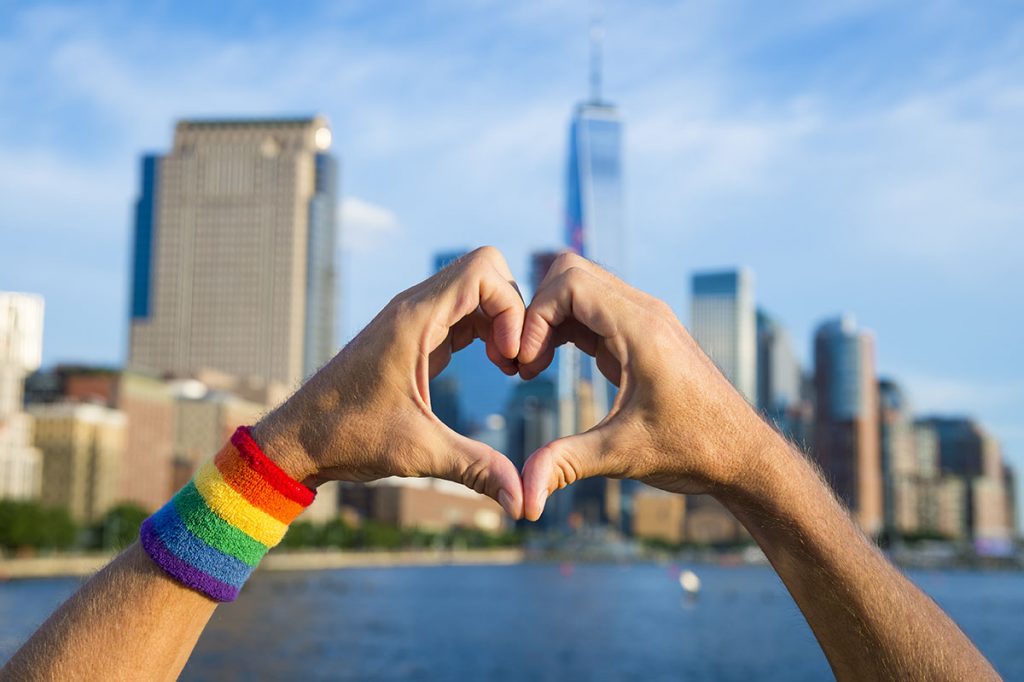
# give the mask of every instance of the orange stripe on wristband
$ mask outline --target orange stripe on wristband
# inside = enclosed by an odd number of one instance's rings
[[[281,522],[250,502],[225,482],[215,464],[209,461],[198,470],[194,478],[195,487],[209,508],[220,517],[249,536],[267,547],[271,547],[279,543],[287,530],[288,524]]]
[[[284,496],[273,486],[262,478],[252,476],[252,470],[245,460],[240,457],[236,448],[230,444],[219,452],[214,461],[225,482],[252,504],[283,523],[289,523],[303,510],[304,506]]]

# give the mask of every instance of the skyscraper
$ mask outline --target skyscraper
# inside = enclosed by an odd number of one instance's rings
[[[816,404],[813,453],[838,496],[850,508],[865,533],[878,534],[883,522],[883,500],[879,443],[879,426],[878,389],[875,371],[874,340],[869,333],[859,329],[853,316],[845,315],[840,318],[826,322],[817,329],[814,348]]]
[[[757,403],[757,329],[754,296],[753,275],[745,269],[696,273],[692,280],[692,303],[690,329],[693,337],[737,390],[753,404]]]
[[[802,371],[786,329],[775,319],[759,307],[756,312],[757,342],[756,366],[757,370],[757,407],[791,438],[793,430],[787,419],[787,410],[801,399]]]
[[[335,280],[335,208],[337,200],[337,163],[328,153],[331,132],[322,116],[296,119],[182,121],[177,124],[172,151],[163,156],[151,155],[143,158],[140,196],[136,205],[131,306],[129,366],[172,375],[190,375],[202,369],[217,370],[238,378],[294,386],[329,358],[334,350]]]
[[[41,454],[33,445],[33,421],[22,409],[24,382],[28,374],[39,367],[41,360],[44,303],[42,298],[36,295],[0,291],[0,499],[30,499],[38,496],[41,480]]]
[[[622,148],[623,126],[616,105],[601,99],[600,38],[599,34],[592,38],[591,94],[588,100],[577,104],[570,124],[569,139],[566,208],[566,241],[571,250],[599,263],[622,277],[625,264],[625,237],[622,194]]]
[[[590,97],[577,104],[570,122],[566,190],[566,243],[569,249],[596,262],[621,277],[625,276],[625,255],[626,241],[623,210],[623,189],[622,148],[623,126],[616,106],[603,99],[601,91],[602,72],[601,67],[603,31],[599,24],[591,28]],[[566,369],[576,377],[590,380],[593,390],[593,410],[599,419],[607,412],[610,402],[610,387],[599,374],[594,363],[580,362],[578,358],[567,358]]]
[[[600,264],[620,276],[625,276],[625,238],[622,181],[622,148],[623,126],[616,106],[603,99],[601,91],[601,67],[602,29],[595,25],[591,31],[590,96],[576,105],[570,124],[567,162],[565,217],[566,243],[569,249]],[[559,426],[560,436],[589,429],[607,413],[613,391],[591,360],[586,362],[575,348],[567,346],[559,351],[558,364]],[[629,509],[632,485],[601,479],[576,483],[575,500],[578,510],[582,510],[587,521],[618,524],[624,531],[630,527]]]

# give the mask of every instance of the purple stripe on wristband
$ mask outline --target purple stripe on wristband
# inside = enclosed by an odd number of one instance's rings
[[[163,543],[152,528],[150,519],[146,519],[140,529],[140,541],[145,551],[165,572],[188,587],[209,596],[218,602],[230,602],[237,598],[240,589],[213,577],[193,566],[183,561],[169,550]]]

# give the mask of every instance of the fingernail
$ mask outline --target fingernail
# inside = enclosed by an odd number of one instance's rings
[[[498,496],[499,503],[508,515],[514,519],[518,517],[515,509],[514,509],[512,496],[506,490],[500,490]]]
[[[543,513],[546,503],[547,497],[548,497],[546,493],[542,491],[536,498],[537,508],[537,515],[538,520]]]

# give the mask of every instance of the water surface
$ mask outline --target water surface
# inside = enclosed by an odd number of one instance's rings
[[[770,568],[753,567],[726,568],[694,566],[704,585],[697,600],[684,599],[676,577],[678,567],[653,565],[587,565],[527,564],[501,567],[407,567],[285,573],[257,573],[237,602],[219,608],[184,672],[183,680],[285,679],[396,680],[812,680],[832,678],[827,663],[791,598]],[[914,580],[950,612],[1007,679],[1024,679],[1024,573],[942,571],[913,573]],[[77,579],[21,581],[0,585],[0,661],[5,660],[38,623],[78,585]]]

